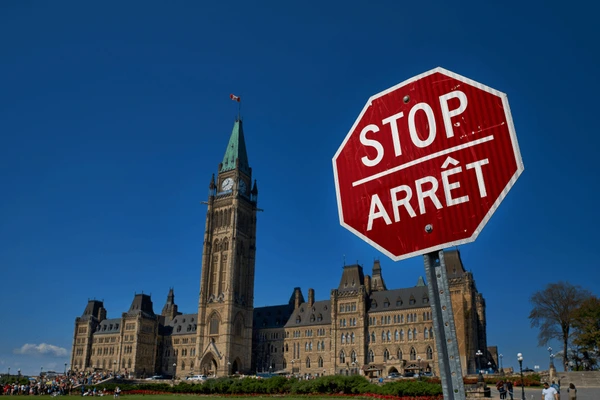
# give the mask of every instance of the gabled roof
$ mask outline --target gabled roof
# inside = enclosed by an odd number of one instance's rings
[[[149,295],[145,294],[135,294],[134,299],[127,314],[127,315],[132,316],[140,314],[145,317],[152,318],[157,318],[153,310],[153,304]]]
[[[253,325],[255,329],[283,328],[288,321],[293,311],[294,307],[293,299],[291,303],[282,305],[270,306],[255,308],[253,314]]]
[[[388,290],[384,291],[372,292],[370,296],[370,304],[369,313],[411,309],[414,308],[430,306],[427,286],[415,286],[417,287]],[[411,299],[415,302],[411,304]]]
[[[338,292],[351,292],[358,291],[359,287],[364,284],[364,274],[362,266],[356,264],[344,266],[342,276],[338,288]]]
[[[464,266],[461,259],[459,250],[444,250],[444,258],[446,269],[448,279],[454,278],[458,278],[463,277],[466,273]]]
[[[309,306],[309,303],[303,303],[296,309],[295,309],[285,326],[285,328],[318,325],[326,325],[331,324],[331,300],[320,301],[314,302],[312,306]]]
[[[167,328],[163,331],[165,335],[186,335],[196,333],[197,327],[197,314],[183,314],[177,316],[164,328]],[[172,329],[167,329],[170,327]]]
[[[104,334],[112,334],[120,332],[121,328],[121,319],[118,318],[114,319],[106,319],[101,322],[97,327],[93,335]]]
[[[100,308],[101,310],[104,306],[102,301],[96,300],[88,300],[88,302],[84,311],[83,316],[82,314],[81,319],[85,320],[89,320],[93,317],[97,319],[99,314]]]
[[[246,148],[243,130],[242,119],[237,119],[234,124],[227,148],[223,159],[221,167],[219,172],[234,170],[239,161],[239,170],[250,176],[250,171]]]

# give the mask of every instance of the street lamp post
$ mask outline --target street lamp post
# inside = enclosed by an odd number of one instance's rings
[[[40,369],[40,381],[42,380],[43,372],[43,365]]]
[[[231,375],[231,369],[230,371],[231,367],[231,363],[228,361],[227,363],[228,369],[227,371],[228,375]]]
[[[502,366],[502,361],[503,355],[501,354],[499,354],[500,368],[500,374],[503,375],[504,375],[504,372]]]
[[[492,367],[491,369],[491,363],[492,362],[488,361],[488,370],[491,374]]]
[[[521,383],[522,393],[522,400],[525,400],[524,384],[523,371],[522,367],[523,357],[522,353],[518,353],[517,355],[520,368]]]
[[[10,369],[12,368],[8,367],[8,376],[10,379]]]
[[[117,361],[115,360],[113,360],[113,377],[116,377],[116,369]],[[66,363],[65,366],[66,368]]]
[[[174,383],[176,376],[176,363],[173,363],[173,371],[172,384],[174,387]]]
[[[19,381],[20,379],[21,371],[19,367],[18,372],[18,376],[17,377]]]
[[[418,379],[421,380],[421,361],[422,359],[419,355],[417,359],[418,361],[418,368],[419,374]]]
[[[481,373],[480,358],[483,354],[481,351],[482,350],[477,350],[476,354],[477,360],[478,378],[478,382],[482,382],[484,381],[483,377]]]
[[[549,353],[550,361],[550,365],[554,364],[553,363],[552,358],[553,358],[552,351],[553,350],[552,347],[548,347],[548,349],[547,349]]]
[[[64,363],[64,376],[66,376],[66,371],[67,363]]]
[[[356,367],[356,362],[352,362],[352,373],[350,374],[354,375],[356,374],[356,370],[355,365]]]

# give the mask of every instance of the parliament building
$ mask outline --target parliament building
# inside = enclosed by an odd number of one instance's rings
[[[293,288],[288,303],[254,308],[254,291],[258,186],[249,165],[241,119],[236,119],[217,177],[210,179],[203,247],[199,300],[197,312],[186,314],[179,312],[172,287],[160,314],[156,314],[151,297],[146,294],[135,294],[129,310],[110,319],[102,301],[89,299],[82,315],[75,319],[71,364],[73,371],[115,371],[139,378],[160,374],[180,378],[195,374],[219,376],[263,372],[317,376],[335,374],[351,375],[358,374],[370,377],[386,376],[393,372],[428,371],[438,375],[438,364],[431,309],[426,283],[420,278],[413,287],[388,289],[379,260],[375,261],[368,276],[361,265],[345,265],[339,282],[325,300],[316,300],[314,289],[308,289],[306,298],[300,288]],[[473,275],[464,268],[458,250],[445,251],[446,267],[463,374],[475,373],[477,361],[496,364],[487,351],[485,300],[477,290]],[[485,360],[475,360],[477,349],[484,352]]]

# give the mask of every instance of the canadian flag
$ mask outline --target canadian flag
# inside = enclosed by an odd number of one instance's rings
[[[240,102],[241,99],[239,99],[241,98],[233,94],[230,94],[230,99],[234,101]]]

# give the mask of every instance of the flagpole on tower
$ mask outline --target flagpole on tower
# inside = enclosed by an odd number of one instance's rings
[[[239,121],[241,117],[241,97],[233,94],[230,94],[230,99],[237,102],[238,104],[238,113],[237,120]]]

